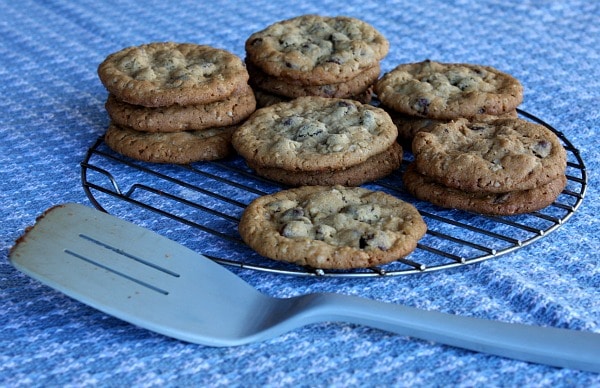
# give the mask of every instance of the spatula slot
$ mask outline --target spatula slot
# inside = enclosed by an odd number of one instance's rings
[[[122,249],[98,240],[90,236],[83,234],[79,234],[79,237],[83,239],[93,243],[103,248],[108,249],[120,255],[157,270],[174,277],[180,277],[179,274],[141,258],[126,252]]]
[[[143,281],[130,276],[124,273],[109,267],[98,262],[92,259],[70,250],[65,250],[64,252],[69,255],[76,258],[93,265],[99,268],[103,269],[130,281],[154,291],[168,296],[169,292],[158,287],[152,285]]]

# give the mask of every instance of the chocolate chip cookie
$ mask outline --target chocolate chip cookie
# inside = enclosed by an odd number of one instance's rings
[[[458,63],[442,63],[429,60],[417,63],[401,64],[377,81],[374,90],[383,105],[397,112],[412,116],[447,120],[464,117],[471,117],[482,114],[493,115],[499,115],[515,110],[522,101],[523,97],[523,88],[519,81],[510,75],[488,66]]]
[[[336,180],[330,181],[325,178],[336,172],[345,172],[350,168],[366,162],[371,158],[381,154],[389,158],[388,166],[399,166],[402,151],[395,146],[397,131],[388,114],[381,109],[352,100],[317,97],[301,97],[288,102],[278,103],[258,110],[233,134],[232,143],[237,152],[260,174],[265,171],[276,172],[281,179],[293,179],[306,173],[313,177],[308,181],[318,184],[312,179],[318,179],[320,185],[340,183]],[[363,177],[376,179],[389,174],[390,168],[374,169]],[[352,178],[352,182],[358,182],[362,183],[361,179]],[[285,180],[289,184],[298,184],[291,180]],[[273,174],[266,174],[273,179]],[[373,163],[366,166],[374,167]]]
[[[447,187],[417,172],[412,163],[406,170],[403,176],[403,183],[408,192],[417,198],[445,208],[453,208],[488,215],[511,215],[527,213],[539,210],[548,206],[554,202],[566,185],[566,178],[564,174],[543,185],[526,190],[520,190],[501,193],[469,192]]]
[[[356,18],[339,16],[335,17],[328,17],[316,15],[303,15],[290,19],[277,22],[260,31],[253,33],[247,40],[245,45],[247,60],[267,74],[276,77],[281,77],[312,85],[332,84],[350,80],[366,69],[376,66],[389,52],[389,41],[372,26]]]
[[[551,131],[542,125],[517,118],[515,119],[498,119],[486,121],[471,121],[464,119],[438,124],[430,132],[418,132],[411,146],[415,157],[415,166],[418,172],[445,186],[469,192],[504,193],[519,190],[527,190],[547,184],[564,174],[566,166],[566,152],[557,136]]]
[[[366,69],[348,81],[328,84],[320,84],[316,85],[304,84],[296,80],[290,80],[271,76],[261,71],[254,66],[248,64],[248,69],[250,76],[250,82],[256,89],[284,97],[293,98],[304,96],[316,96],[336,98],[349,98],[362,95],[365,91],[369,90],[369,98],[372,93],[371,87],[378,78],[380,73],[380,67],[379,65]],[[361,102],[367,103],[371,100],[367,101],[363,98]]]
[[[407,115],[387,110],[398,130],[398,140],[404,145],[408,145],[409,149],[416,133],[424,131],[429,131],[437,124],[450,121],[451,120],[439,120]],[[478,115],[468,120],[481,120],[487,118],[493,119],[498,118],[518,118],[517,110],[512,111],[498,116],[482,115]]]
[[[108,56],[98,67],[98,74],[106,89],[120,100],[131,104],[149,107],[203,104],[222,100],[247,83],[249,76],[242,60],[228,51],[208,46],[189,43],[154,42],[138,46],[125,48]]]
[[[346,269],[371,267],[391,262],[407,255],[415,249],[418,241],[426,232],[426,224],[415,207],[388,194],[356,187],[305,186],[260,197],[248,205],[240,219],[239,232],[245,242],[263,256],[273,259],[321,269]]]
[[[229,126],[239,123],[249,116],[256,108],[256,100],[250,85],[246,85],[241,89],[223,100],[205,104],[201,104],[181,106],[176,104],[171,106],[151,108],[138,105],[133,105],[119,100],[110,94],[105,105],[108,113],[114,123],[120,126],[125,126],[136,130],[148,132],[175,132],[189,130],[200,130],[215,127]]]
[[[246,120],[234,134],[232,141],[235,148],[241,156],[263,166],[276,167],[294,171],[316,171],[326,168],[343,168],[366,161],[370,157],[380,153],[389,148],[397,137],[397,131],[388,114],[381,109],[352,100],[315,97],[301,97],[288,102],[278,103],[256,111]]]
[[[274,167],[266,167],[250,162],[247,164],[259,175],[289,186],[321,185],[325,184],[330,185],[358,186],[363,183],[376,180],[390,174],[401,167],[403,155],[403,149],[398,143],[394,143],[386,150],[369,158],[364,162],[346,168],[328,169],[313,171],[292,171]]]
[[[199,131],[185,131],[169,133],[136,131],[132,129],[111,124],[106,132],[104,140],[107,145],[115,151],[124,155],[138,160],[156,163],[163,163],[186,164],[199,161],[214,160],[224,158],[233,154],[234,152],[230,142],[231,136],[237,126],[231,126],[219,128],[212,128]]]

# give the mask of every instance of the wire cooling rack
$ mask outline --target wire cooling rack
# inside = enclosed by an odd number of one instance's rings
[[[380,267],[341,271],[302,267],[265,258],[245,246],[237,231],[237,224],[245,206],[256,197],[281,190],[283,186],[256,176],[239,157],[217,162],[205,162],[186,165],[171,165],[144,163],[119,155],[108,148],[100,137],[90,148],[81,164],[82,185],[89,199],[100,210],[121,208],[115,205],[127,204],[128,210],[121,210],[129,214],[137,214],[151,224],[159,225],[156,231],[182,243],[221,264],[262,271],[291,275],[303,275],[349,277],[389,276],[410,274],[447,269],[498,257],[537,241],[563,225],[575,212],[584,198],[587,185],[587,173],[579,152],[562,133],[529,113],[519,110],[520,116],[545,126],[557,134],[567,152],[567,186],[554,203],[538,212],[506,217],[485,216],[457,210],[441,208],[426,202],[416,200],[404,191],[400,174],[412,156],[406,152],[404,165],[402,169],[383,179],[363,186],[370,189],[384,191],[415,204],[428,226],[427,234],[421,239],[415,251],[406,257]]]

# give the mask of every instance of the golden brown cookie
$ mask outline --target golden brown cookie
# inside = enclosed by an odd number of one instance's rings
[[[370,96],[372,86],[379,76],[380,72],[380,66],[378,65],[364,70],[351,79],[343,82],[329,84],[311,85],[304,84],[292,79],[279,78],[270,76],[254,66],[248,63],[248,69],[252,85],[260,89],[273,94],[293,98],[304,96],[315,96],[335,98],[353,98],[353,96],[362,96],[368,90]],[[363,100],[364,103],[369,102]]]
[[[398,143],[394,143],[388,149],[379,154],[372,156],[364,162],[346,168],[338,169],[328,169],[316,171],[291,171],[273,167],[266,167],[250,162],[248,164],[256,173],[256,174],[289,186],[330,185],[358,186],[364,183],[376,180],[384,177],[390,174],[396,170],[401,166],[403,155],[402,147]]]
[[[247,60],[271,76],[296,80],[302,83],[313,85],[331,84],[348,81],[363,71],[376,65],[388,54],[389,42],[372,26],[358,19],[349,17],[328,17],[316,15],[304,15],[277,22],[260,31],[253,33],[247,40],[245,45]]]
[[[416,133],[424,131],[429,131],[437,124],[450,121],[451,120],[439,120],[415,116],[411,116],[388,110],[387,111],[392,119],[398,130],[398,139],[404,144],[410,145]],[[491,119],[502,118],[517,118],[518,114],[516,110],[512,111],[499,116],[483,115],[478,115],[473,118],[469,118],[469,120],[482,120],[487,118]]]
[[[275,94],[265,91],[255,86],[253,88],[256,100],[257,108],[265,107],[281,102],[287,102],[293,99],[293,98],[288,97]],[[372,100],[372,86],[359,95],[355,95],[348,98],[352,99],[364,104],[369,104]]]
[[[250,86],[246,84],[242,88],[223,100],[205,104],[189,105],[184,106],[178,105],[151,108],[138,105],[134,105],[119,101],[113,94],[109,95],[105,107],[112,121],[119,126],[129,127],[138,131],[153,132],[175,132],[187,130],[200,130],[215,127],[221,127],[237,124],[247,118],[256,108],[256,100]]]
[[[417,116],[435,119],[453,119],[484,114],[493,115],[500,115],[510,111],[514,111],[523,100],[523,88],[519,81],[510,75],[488,66],[458,63],[443,63],[427,60],[417,63],[401,64],[383,76],[375,85],[375,92],[383,105],[397,112],[412,116]]]
[[[239,233],[248,245],[262,255],[275,260],[285,261],[299,265],[325,269],[345,269],[371,267],[391,262],[407,255],[416,248],[418,240],[425,234],[427,227],[416,208],[410,204],[388,194],[357,187],[351,188],[340,186],[304,186],[257,198],[245,209],[239,224]]]
[[[234,154],[230,143],[231,135],[238,126],[233,126],[194,131],[189,131],[169,133],[149,132],[143,132],[111,124],[106,132],[104,140],[107,145],[115,151],[131,158],[147,162],[162,163],[187,164],[192,162],[221,159]]]
[[[245,159],[255,165],[278,168],[293,171],[320,171],[328,169],[342,169],[364,162],[371,157],[388,149],[396,140],[397,130],[388,114],[381,109],[352,100],[315,97],[301,97],[288,102],[283,102],[259,109],[250,116],[233,135],[232,142],[237,152]]]
[[[504,193],[519,190],[527,190],[544,185],[564,175],[566,166],[566,152],[557,136],[545,126],[517,118],[515,119],[499,119],[488,121],[470,121],[464,119],[438,124],[428,132],[418,132],[411,146],[415,157],[415,165],[418,172],[445,186],[471,192]]]
[[[109,92],[119,100],[132,104],[150,107],[177,105],[187,105],[204,104],[224,99],[248,82],[249,76],[242,59],[227,51],[209,46],[189,43],[155,42],[138,46],[128,47],[110,55],[98,66],[98,74],[100,79]]]
[[[489,215],[510,215],[528,213],[542,209],[553,203],[566,185],[566,176],[562,175],[543,185],[531,189],[501,193],[467,192],[447,187],[440,184],[417,172],[412,163],[404,173],[403,182],[407,191],[419,199],[430,202],[441,207],[459,209]]]

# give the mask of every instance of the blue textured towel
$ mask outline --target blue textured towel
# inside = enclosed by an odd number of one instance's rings
[[[290,386],[328,385],[463,386],[599,386],[600,378],[597,374],[537,365],[458,349],[342,323],[313,324],[266,342],[231,348],[210,348],[176,341],[129,325],[74,301],[17,272],[8,262],[8,252],[15,239],[49,206],[69,201],[91,205],[80,183],[80,164],[88,149],[105,130],[109,121],[104,106],[107,93],[96,76],[97,65],[109,54],[127,46],[156,41],[196,42],[223,48],[243,57],[245,39],[252,33],[280,20],[307,13],[354,16],[371,23],[391,41],[390,53],[382,62],[383,73],[399,64],[428,58],[445,62],[469,62],[493,66],[517,77],[526,88],[522,108],[560,130],[580,151],[588,177],[586,199],[571,219],[558,229],[530,245],[494,259],[449,270],[405,276],[370,278],[331,278],[281,275],[236,268],[241,276],[266,294],[287,296],[327,290],[467,316],[600,332],[600,259],[598,194],[600,157],[597,150],[600,127],[600,1],[504,1],[434,0],[385,2],[309,0],[295,4],[279,0],[197,2],[8,1],[0,0],[0,220],[0,386],[100,385],[104,386],[249,385]],[[204,237],[185,226],[106,198],[108,210],[164,234],[200,245]],[[218,252],[223,247],[214,245],[206,249]]]

